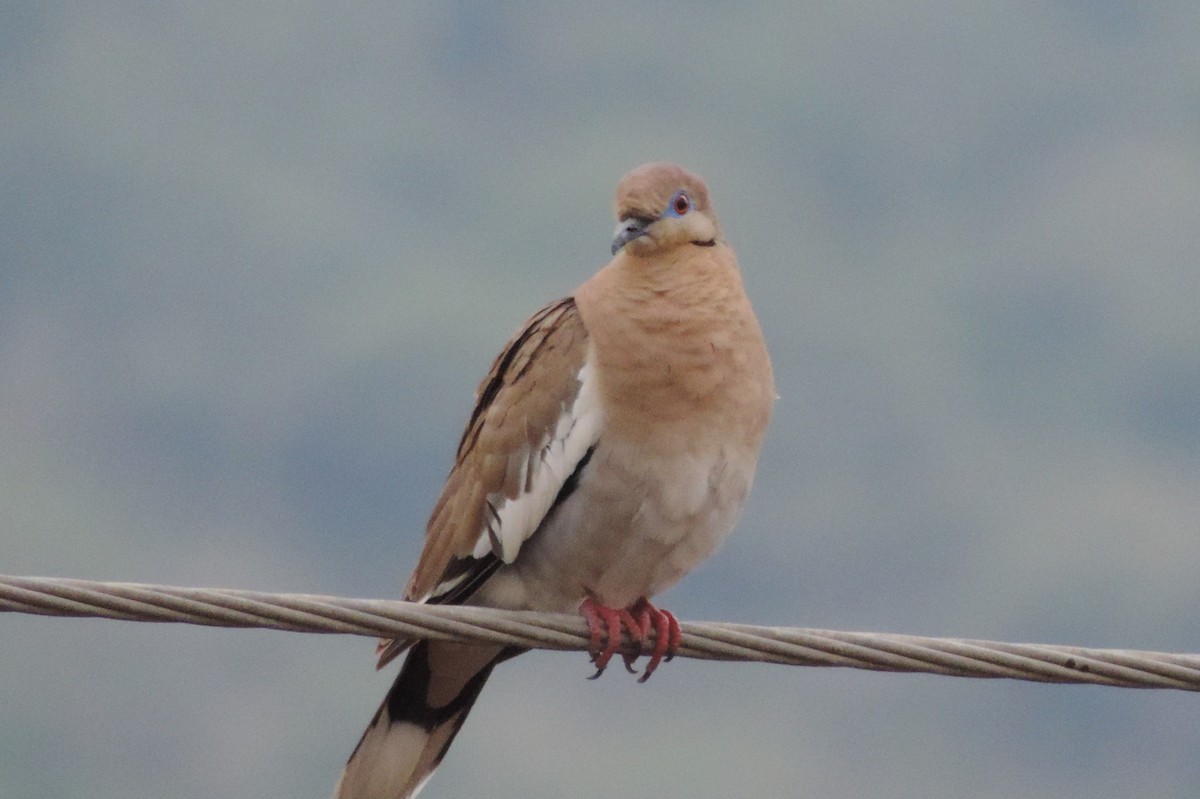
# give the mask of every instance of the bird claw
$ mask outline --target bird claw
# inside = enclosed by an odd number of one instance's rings
[[[615,609],[602,605],[589,597],[580,606],[580,612],[586,620],[589,631],[589,654],[598,671],[588,679],[596,679],[604,672],[612,657],[621,649],[623,633],[628,632],[633,648],[620,653],[626,669],[631,674],[638,672],[633,666],[653,629],[654,633],[654,646],[639,682],[645,682],[664,660],[670,661],[677,652],[682,636],[678,621],[670,612],[656,608],[643,597],[628,609]]]
[[[643,683],[652,675],[661,662],[672,660],[677,652],[682,640],[682,632],[678,621],[673,613],[655,607],[643,598],[630,610],[637,615],[642,625],[644,639],[652,626],[654,630],[654,649],[639,681]]]

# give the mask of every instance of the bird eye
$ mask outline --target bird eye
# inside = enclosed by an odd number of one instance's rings
[[[680,192],[675,197],[672,202],[672,209],[676,215],[681,216],[687,213],[691,207],[691,203],[690,199],[686,193]]]

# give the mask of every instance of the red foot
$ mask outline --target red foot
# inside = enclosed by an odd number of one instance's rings
[[[593,664],[597,666],[597,673],[590,679],[595,679],[603,673],[612,657],[621,647],[623,629],[628,629],[635,642],[640,644],[639,628],[627,609],[618,610],[602,605],[589,597],[582,602],[579,610],[587,622],[590,634],[589,651]],[[631,660],[625,655],[627,669]]]
[[[638,621],[643,641],[648,634],[652,625],[655,632],[653,650],[639,682],[645,682],[654,672],[663,660],[670,661],[677,652],[682,640],[681,628],[675,616],[668,611],[654,607],[644,597],[629,609]]]
[[[598,668],[593,680],[602,674],[612,657],[621,648],[623,632],[627,631],[635,647],[621,654],[629,673],[637,673],[633,666],[652,628],[654,632],[654,646],[651,657],[639,682],[645,682],[664,659],[669,661],[676,654],[682,638],[679,624],[673,614],[656,608],[643,598],[627,609],[615,609],[602,605],[589,597],[580,605],[580,612],[587,622],[590,634],[589,649],[592,661]]]

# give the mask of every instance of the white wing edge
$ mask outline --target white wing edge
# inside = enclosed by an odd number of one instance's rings
[[[473,550],[473,557],[482,558],[491,551],[505,563],[513,563],[523,543],[538,527],[552,506],[560,490],[587,452],[598,440],[602,423],[602,412],[596,378],[590,362],[586,362],[577,375],[580,388],[573,403],[560,417],[553,431],[543,442],[537,455],[529,460],[529,469],[533,472],[529,490],[514,498],[495,495],[488,497],[495,512],[485,516],[484,526]]]

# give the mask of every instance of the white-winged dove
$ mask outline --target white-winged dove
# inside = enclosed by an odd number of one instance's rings
[[[428,523],[425,546],[404,594],[409,601],[583,613],[592,632],[592,657],[600,672],[619,646],[623,630],[642,641],[654,630],[654,648],[642,680],[678,645],[679,628],[673,617],[647,600],[672,585],[715,550],[732,528],[751,485],[759,451],[775,398],[772,370],[759,325],[744,291],[734,253],[722,236],[703,180],[675,165],[653,162],[628,173],[616,189],[617,224],[612,261],[570,296],[541,308],[502,350],[480,387],[450,475]],[[338,785],[337,799],[405,799],[417,795],[442,759],[494,666],[521,650],[426,641],[390,640],[380,642],[380,666],[408,650],[399,676],[351,755]]]

